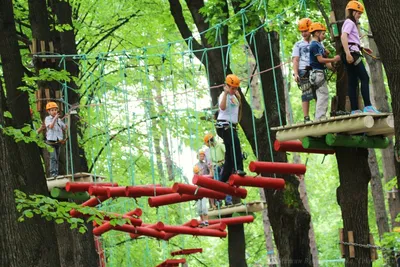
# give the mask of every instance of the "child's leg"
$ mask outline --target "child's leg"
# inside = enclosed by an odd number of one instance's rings
[[[356,68],[353,64],[350,64],[346,65],[346,68],[348,76],[348,94],[351,106],[351,109],[352,111],[360,109],[358,107],[358,97],[357,93],[358,81],[358,77],[357,73]]]
[[[361,82],[361,92],[363,99],[364,102],[364,106],[371,106],[370,96],[369,85],[369,76],[362,61],[355,67],[355,69],[359,78]]]
[[[318,89],[317,87],[316,93],[317,97],[316,110],[316,114],[315,119],[319,119],[326,115],[327,109],[328,109],[329,99],[329,93],[324,73],[320,72],[316,73],[317,74],[315,84],[320,85]]]
[[[59,150],[59,146],[57,145],[53,146],[50,146],[54,149],[52,150],[54,151],[50,152],[50,176],[58,176],[58,164]]]

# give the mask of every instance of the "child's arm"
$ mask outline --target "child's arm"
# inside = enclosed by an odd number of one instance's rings
[[[226,106],[227,102],[226,104],[227,100],[227,96],[229,89],[226,84],[224,87],[224,90],[221,101],[219,105],[219,106],[221,110],[225,110],[227,105]]]
[[[324,64],[336,62],[340,60],[340,56],[338,55],[337,55],[333,58],[325,58],[321,55],[318,55],[316,56],[319,63]]]
[[[53,129],[55,124],[57,121],[59,117],[59,114],[56,114],[49,125],[47,126],[51,129]]]

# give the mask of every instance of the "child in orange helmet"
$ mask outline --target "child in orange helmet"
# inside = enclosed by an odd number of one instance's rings
[[[46,104],[46,109],[49,115],[45,118],[46,132],[46,140],[48,145],[52,146],[53,150],[50,154],[50,176],[54,177],[58,176],[59,166],[59,162],[60,142],[64,141],[63,134],[67,130],[67,126],[62,121],[59,117],[58,110],[58,105],[54,102],[50,102]]]
[[[197,200],[197,211],[201,221],[200,226],[208,226],[208,213],[207,198],[204,198]],[[194,168],[193,169],[194,174],[201,175],[209,175],[210,173],[210,169],[209,171],[208,165],[205,160],[205,152],[201,150],[200,152],[199,150],[198,156],[199,162],[195,164]]]

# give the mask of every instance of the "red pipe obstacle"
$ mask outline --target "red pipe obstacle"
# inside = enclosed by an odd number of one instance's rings
[[[197,227],[199,226],[199,222],[195,219],[193,219],[189,221],[182,225],[182,226],[193,227]],[[176,236],[177,235],[179,234],[176,233],[166,233],[166,235],[164,239],[164,240],[168,240],[167,241],[172,238]]]
[[[192,182],[197,185],[203,187],[230,195],[239,197],[244,199],[247,195],[247,191],[246,189],[233,187],[225,183],[212,179],[211,176],[206,176],[194,175]]]
[[[105,196],[100,196],[98,197],[93,197],[80,205],[83,207],[85,207],[85,206],[89,207],[93,207],[97,205],[102,203],[103,202],[109,198]],[[73,208],[70,212],[70,215],[73,217],[77,217],[83,214],[74,209]]]
[[[134,197],[151,196],[149,197],[170,194],[174,193],[174,192],[171,188],[167,187],[153,187],[131,186],[127,186],[125,189],[125,196],[130,197]]]
[[[186,195],[181,195],[177,193],[172,193],[174,194],[170,194],[152,197],[149,198],[148,201],[150,207],[158,207],[160,206],[172,204],[184,202],[188,201],[201,199],[203,197],[198,196]]]
[[[198,253],[202,253],[203,251],[203,249],[201,248],[196,248],[192,249],[184,249],[172,252],[171,251],[171,256],[184,255],[186,255]]]
[[[299,175],[301,174],[305,174],[306,170],[306,166],[303,164],[297,164],[278,162],[269,162],[253,161],[249,163],[249,168],[251,172],[262,173],[270,173],[291,174],[295,174]]]
[[[210,225],[203,228],[210,229],[216,229],[222,231],[224,231],[226,228],[227,226],[228,225],[222,222],[220,223],[214,224],[210,224]]]
[[[198,196],[215,199],[225,199],[227,195],[219,192],[204,188],[200,188],[196,186],[187,184],[178,183],[174,183],[173,187],[172,185],[172,190],[177,193],[182,194],[193,195]]]
[[[89,195],[96,196],[107,196],[107,189],[111,187],[101,186],[90,186],[88,190]]]
[[[229,218],[213,219],[208,221],[210,225],[222,223],[224,223],[227,225],[233,225],[237,224],[250,223],[254,221],[254,217],[250,215],[246,215],[248,216],[231,217]]]
[[[228,181],[229,184],[235,186],[244,186],[257,187],[271,189],[283,189],[285,186],[285,180],[281,178],[280,178],[259,177],[255,178],[250,176],[246,176],[244,177],[234,174],[235,175],[231,175]]]
[[[97,236],[101,235],[106,232],[114,228],[108,220],[101,225],[93,229],[93,234]],[[132,215],[137,213],[136,209],[123,215],[116,214],[116,216],[120,216],[125,219],[128,219],[131,223],[132,225],[137,226],[141,226],[142,224],[142,220],[137,218],[132,217]]]
[[[160,264],[155,267],[179,267],[180,264],[182,264],[186,263],[186,259],[167,259],[167,260]]]
[[[284,152],[296,152],[303,153],[324,154],[334,154],[336,150],[330,149],[308,149],[303,147],[301,141],[295,140],[281,142],[275,139],[274,146],[275,151]]]
[[[125,232],[130,233],[143,235],[153,237],[160,239],[164,239],[166,235],[167,234],[163,231],[160,231],[153,229],[145,227],[137,227],[130,225],[126,224],[121,226],[117,225],[112,228],[115,230],[116,230]]]
[[[118,186],[118,184],[116,183],[110,183],[104,182],[106,183],[84,182],[67,182],[65,188],[66,191],[69,192],[83,192],[88,191],[91,186]]]
[[[164,225],[162,222],[158,222],[154,224],[143,224],[140,226],[149,228],[154,229],[160,231],[161,231],[161,230]],[[142,235],[139,234],[130,234],[130,236],[133,240],[134,239],[138,237]]]
[[[227,236],[227,233],[224,231],[202,228],[195,228],[184,226],[172,226],[164,225],[163,229],[162,230],[166,232],[173,233],[190,235],[199,236],[206,236],[219,237],[223,238]]]

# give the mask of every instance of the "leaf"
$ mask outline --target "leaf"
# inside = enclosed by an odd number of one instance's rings
[[[5,118],[12,118],[12,114],[8,111],[5,111],[3,115],[4,115]]]
[[[83,234],[86,232],[86,228],[82,226],[79,228],[79,232]]]
[[[56,219],[55,221],[57,224],[61,224],[65,221],[63,219],[59,218],[60,219]]]
[[[22,213],[28,218],[32,218],[34,215],[32,211],[30,210],[26,210]]]

